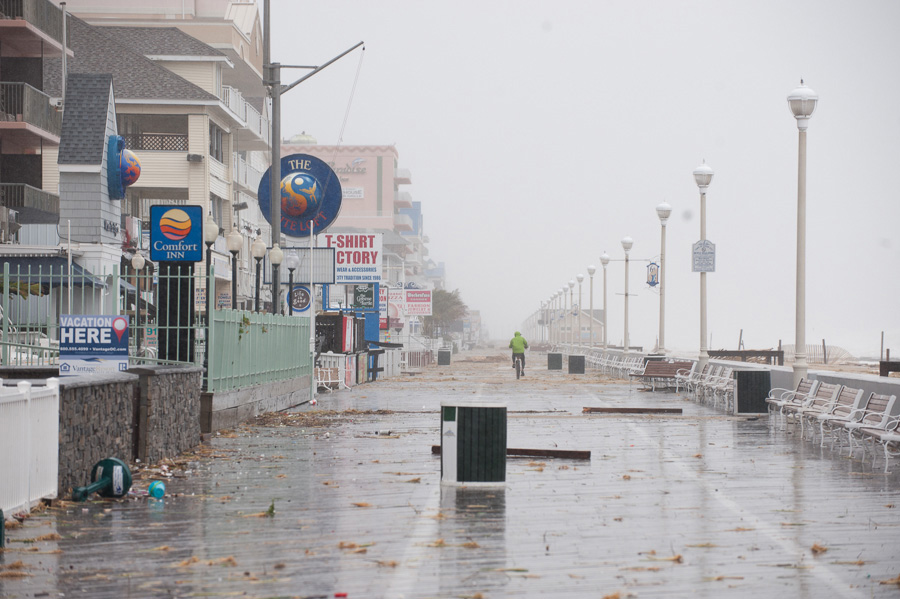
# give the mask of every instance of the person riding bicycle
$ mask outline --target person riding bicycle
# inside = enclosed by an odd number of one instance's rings
[[[512,358],[513,362],[512,367],[515,368],[515,362],[517,357],[521,359],[522,369],[522,375],[524,375],[525,359],[525,355],[524,351],[528,348],[528,341],[523,337],[519,331],[516,331],[508,346],[512,349]]]

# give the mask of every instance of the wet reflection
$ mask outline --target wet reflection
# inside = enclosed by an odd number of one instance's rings
[[[506,537],[507,518],[505,487],[464,487],[442,486],[440,503],[443,516],[439,525],[439,535],[445,545],[440,554],[439,574],[441,592],[468,595],[503,589],[510,578],[504,571],[507,566]]]

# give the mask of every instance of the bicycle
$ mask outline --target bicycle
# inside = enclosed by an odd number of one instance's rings
[[[514,364],[516,372],[516,376],[517,380],[524,374],[523,356],[517,354],[514,357]]]

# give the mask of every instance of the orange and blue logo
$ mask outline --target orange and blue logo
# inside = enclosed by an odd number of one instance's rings
[[[172,209],[167,211],[161,216],[159,225],[162,234],[168,239],[175,241],[181,241],[190,234],[192,226],[191,219],[184,210],[178,209]]]
[[[202,251],[203,247],[202,232],[203,207],[190,205],[175,207],[168,205],[152,205],[150,209],[150,258],[154,261],[177,262],[197,262],[202,261]]]

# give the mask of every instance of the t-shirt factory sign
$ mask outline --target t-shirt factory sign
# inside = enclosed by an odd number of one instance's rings
[[[326,247],[335,248],[336,274],[336,284],[380,283],[382,276],[382,256],[383,234],[355,233],[322,234]]]

